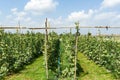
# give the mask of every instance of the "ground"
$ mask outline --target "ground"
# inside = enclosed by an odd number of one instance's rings
[[[88,58],[81,53],[79,53],[78,56],[79,62],[81,66],[81,68],[83,72],[80,73],[80,76],[78,80],[115,80],[112,74],[104,68],[99,66],[100,65],[96,65],[93,61],[86,59]],[[45,71],[43,62],[44,60],[44,58],[45,57],[41,56],[40,57],[36,59],[33,63],[25,67],[26,68],[19,72],[19,73],[8,76],[7,76],[5,80],[46,80],[45,75]]]
[[[104,68],[99,66],[100,65],[96,65],[93,61],[87,59],[87,57],[80,53],[79,52],[78,58],[80,62],[81,67],[82,67],[84,72],[82,73],[79,79],[80,80],[115,80],[113,76],[109,71]]]

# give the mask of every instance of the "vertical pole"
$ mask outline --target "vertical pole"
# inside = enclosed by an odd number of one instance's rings
[[[20,29],[20,21],[18,21],[18,26]]]
[[[50,22],[48,22],[48,26],[47,27],[49,28],[48,33],[52,32],[50,30]]]
[[[19,33],[20,27],[20,21],[18,21],[18,24],[17,33]]]
[[[70,34],[72,34],[72,28],[70,28]]]
[[[78,47],[77,49],[78,45],[78,40],[79,28],[79,22],[74,24],[76,25],[76,38],[75,51],[75,66],[74,70],[75,68],[74,80],[76,80],[76,76],[77,64],[77,59]]]
[[[45,65],[46,72],[46,76],[48,80],[48,64],[47,53],[47,49],[48,45],[47,47],[48,41],[48,33],[47,28],[48,24],[47,26],[48,22],[46,17],[45,28],[45,61],[46,67]]]
[[[48,28],[47,30],[48,26],[48,19],[46,17],[45,27],[46,37],[47,43],[48,41]]]
[[[98,30],[98,32],[99,38],[101,36],[101,32],[99,28]]]
[[[20,21],[18,21],[19,31],[21,34],[21,26]]]

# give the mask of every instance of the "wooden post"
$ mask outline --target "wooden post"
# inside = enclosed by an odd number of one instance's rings
[[[77,59],[78,47],[77,49],[78,45],[78,40],[79,28],[79,22],[77,22],[76,24],[75,22],[76,28],[76,38],[75,51],[75,66],[74,70],[75,68],[74,80],[76,80],[76,76],[77,64]]]
[[[46,74],[47,80],[49,78],[48,75],[48,61],[47,57],[48,53],[47,55],[47,51],[48,45],[47,47],[48,43],[48,36],[47,25],[48,27],[47,23],[48,25],[47,19],[46,17],[45,28],[45,64]]]
[[[51,32],[50,27],[50,22],[48,22],[48,26],[47,27],[49,28],[48,33],[50,33]]]
[[[18,21],[18,24],[17,33],[19,33],[20,27],[20,21]]]
[[[70,28],[70,34],[72,34],[72,28]]]
[[[101,32],[99,28],[98,30],[98,36],[100,37],[101,36]]]

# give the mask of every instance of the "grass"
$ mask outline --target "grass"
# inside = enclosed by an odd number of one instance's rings
[[[34,61],[36,62],[34,62],[30,65],[26,66],[26,68],[18,73],[13,75],[8,76],[6,79],[7,80],[46,80],[45,73],[45,71],[43,63],[44,59],[43,57],[44,56],[40,57],[39,58]]]
[[[79,53],[78,57],[80,64],[83,69],[83,71],[85,72],[81,73],[79,80],[115,80],[112,74],[105,69],[106,68],[101,67],[98,65],[97,65],[92,61],[87,59],[87,57],[80,53]]]
[[[107,71],[105,68],[101,67],[100,66],[95,64],[94,62],[87,59],[87,57],[80,53],[78,55],[79,62],[83,71],[83,72],[80,73],[80,76],[78,80],[115,80],[113,76],[108,72]],[[5,80],[46,80],[45,73],[44,64],[43,66],[44,57],[42,56],[37,59],[31,64],[27,66],[26,67],[26,68],[18,73],[13,75],[7,76]]]

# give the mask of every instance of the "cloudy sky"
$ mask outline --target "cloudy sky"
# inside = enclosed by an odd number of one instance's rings
[[[57,26],[55,27],[64,26],[73,26],[74,24],[74,22],[79,21],[81,26],[107,26],[120,26],[120,0],[0,0],[0,25],[17,25],[19,20],[21,24],[21,25],[26,26],[36,26],[36,27],[40,26],[44,26],[44,22],[46,17],[48,18],[51,26]]]

